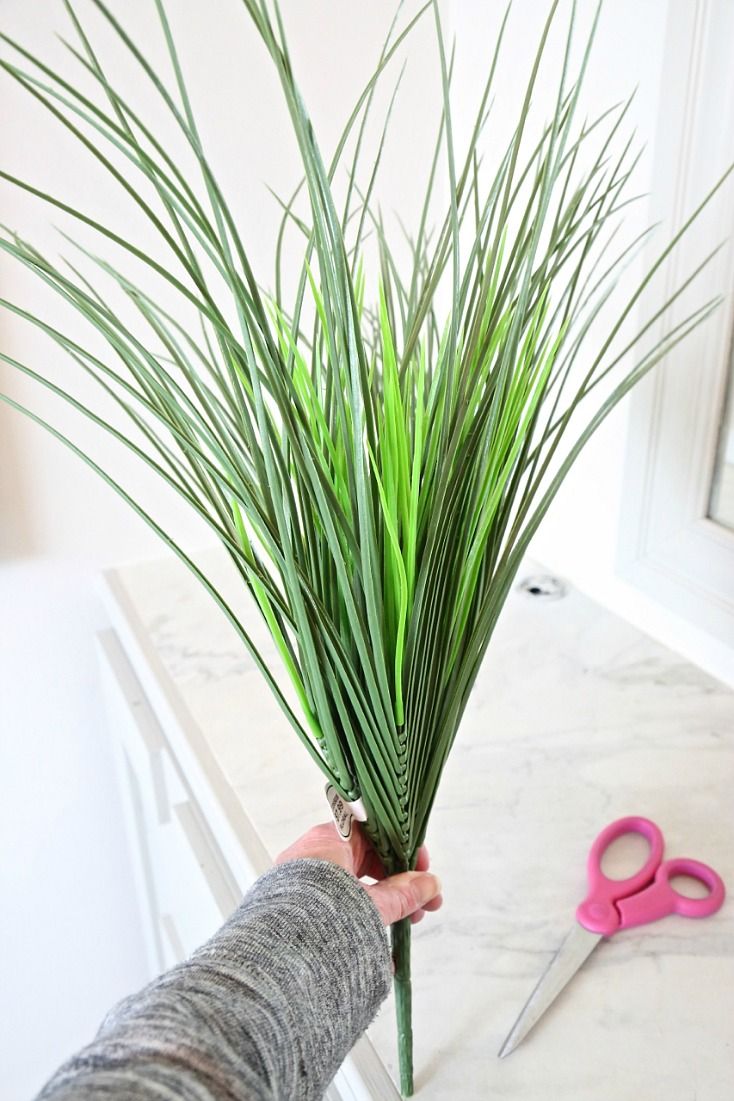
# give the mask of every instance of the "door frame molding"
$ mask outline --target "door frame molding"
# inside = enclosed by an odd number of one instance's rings
[[[662,366],[635,389],[630,406],[617,567],[620,578],[729,645],[734,645],[734,532],[708,518],[711,483],[731,357],[731,335],[734,328],[734,298],[728,293],[716,314],[673,351]],[[734,5],[725,0],[669,0],[650,206],[662,214],[667,236],[687,218],[734,157],[734,68],[726,45],[734,40]],[[734,186],[730,180],[674,251],[647,305],[651,315],[721,241],[734,234]],[[655,336],[660,337],[695,308],[734,285],[734,243],[728,241],[686,294],[660,319]],[[647,248],[647,261],[652,264],[661,250],[661,233]]]

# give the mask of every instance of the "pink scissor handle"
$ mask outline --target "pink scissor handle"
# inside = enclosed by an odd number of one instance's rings
[[[587,862],[588,894],[576,910],[576,918],[581,925],[593,932],[608,936],[622,928],[620,914],[615,902],[641,891],[651,883],[662,862],[664,843],[661,831],[651,820],[637,816],[619,818],[602,830],[591,847]],[[644,864],[633,876],[621,880],[611,879],[602,873],[601,864],[604,853],[613,841],[630,833],[639,833],[650,842],[650,851]]]
[[[637,894],[619,901],[618,906],[621,917],[619,928],[623,929],[652,922],[673,913],[690,918],[702,918],[717,912],[722,905],[725,897],[725,887],[719,875],[707,865],[695,860],[686,858],[674,858],[661,864],[651,885]],[[684,875],[698,880],[708,888],[709,894],[702,898],[692,898],[681,894],[669,883],[672,878]]]
[[[616,820],[603,830],[592,845],[587,862],[588,895],[576,910],[577,921],[590,931],[609,937],[619,930],[653,922],[673,913],[692,918],[706,917],[716,912],[722,906],[725,896],[724,884],[718,874],[706,864],[687,858],[677,858],[662,862],[664,844],[661,830],[647,818],[632,816]],[[604,853],[613,841],[629,833],[639,833],[650,842],[650,852],[644,864],[633,876],[620,880],[610,879],[601,872],[601,863]],[[710,893],[704,898],[691,898],[677,892],[669,881],[680,874],[701,881]]]

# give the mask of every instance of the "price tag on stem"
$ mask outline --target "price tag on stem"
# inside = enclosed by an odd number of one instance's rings
[[[327,798],[334,818],[337,829],[342,839],[347,840],[351,837],[354,820],[361,821],[366,821],[366,812],[361,799],[351,802],[345,801],[332,784],[327,784],[325,789]]]

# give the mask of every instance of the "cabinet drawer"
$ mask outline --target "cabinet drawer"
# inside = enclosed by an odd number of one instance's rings
[[[191,788],[169,750],[166,737],[113,632],[103,632],[97,637],[121,782],[131,846],[137,866],[137,879],[141,909],[150,927],[147,931],[154,973],[181,960],[213,934],[242,898],[240,889],[200,809]]]

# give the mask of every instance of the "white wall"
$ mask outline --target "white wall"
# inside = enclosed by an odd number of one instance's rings
[[[534,542],[533,553],[541,561],[586,588],[595,588],[614,574],[626,435],[627,407],[623,403],[599,431],[567,479]],[[639,144],[654,141],[659,106],[658,101],[666,9],[666,0],[616,0],[603,8],[578,117],[594,118],[605,108],[626,99],[637,85],[635,100],[620,134],[624,141],[636,126]],[[502,140],[505,114],[512,119],[511,104],[521,96],[533,59],[531,50],[539,39],[548,5],[523,3],[508,28],[508,55],[512,62],[523,60],[509,67],[508,79],[498,86],[495,131],[490,123],[487,144]],[[468,74],[459,87],[460,102],[468,102],[467,84],[471,83],[492,46],[492,36],[475,33],[478,17],[488,24],[498,19],[493,6],[459,1],[455,5],[459,45],[465,52],[468,64],[456,66],[459,74]],[[632,240],[652,219],[647,202],[629,208],[624,240]],[[596,4],[581,3],[576,31],[578,46],[574,59],[576,67]],[[639,166],[629,194],[648,192],[653,158],[649,148]],[[550,72],[557,72],[562,60],[562,27],[560,23],[549,45]],[[546,78],[534,100],[546,112],[550,110],[554,88]],[[632,288],[641,271],[638,264],[625,273],[625,287]]]
[[[0,406],[0,531],[3,683],[0,697],[3,749],[2,800],[12,861],[5,865],[3,908],[10,902],[9,945],[16,946],[15,965],[0,991],[0,1019],[17,1021],[1,1053],[0,1100],[26,1097],[67,1051],[85,1041],[107,1004],[140,981],[143,954],[131,909],[131,884],[113,789],[90,636],[101,615],[91,584],[98,567],[160,553],[158,541],[111,491],[40,429]],[[263,186],[266,181],[286,194],[296,174],[296,158],[272,72],[237,0],[173,0],[168,4],[207,144],[264,283],[270,282],[271,246],[278,211]],[[394,6],[391,0],[282,0],[296,66],[325,151],[330,150],[346,111],[371,69]],[[614,605],[614,568],[625,443],[625,408],[615,413],[579,462],[535,542],[534,553],[549,566]],[[97,212],[155,249],[154,239],[123,196],[111,190],[103,174],[48,117],[6,78],[0,82],[1,166]],[[616,0],[607,3],[593,57],[586,105],[590,111],[622,98],[640,84],[632,119],[642,140],[654,139],[667,0]],[[383,170],[383,192],[393,206],[411,215],[438,109],[434,46],[430,18],[415,37]],[[200,525],[121,451],[40,390],[0,364],[0,388],[58,424],[113,469],[189,547],[207,538]],[[465,131],[468,108],[492,47],[500,6],[481,0],[454,0],[444,8],[457,33],[456,124],[459,139]],[[1,29],[67,71],[71,64],[52,34],[66,25],[60,0],[0,0]],[[495,114],[501,122],[523,81],[545,3],[516,0]],[[0,184],[0,219],[54,253],[61,247],[50,226],[61,219],[9,186]],[[40,338],[9,315],[0,315],[2,349],[67,382],[76,372]],[[0,295],[22,300],[80,335],[76,321],[3,255],[0,259]],[[150,0],[112,4],[165,71]],[[140,103],[141,83],[119,59],[110,66]],[[638,190],[645,191],[653,159],[647,155],[638,173]],[[24,931],[32,927],[36,936],[31,960],[26,964]],[[593,0],[580,0],[580,24],[588,23]],[[113,56],[104,27],[99,38],[104,58]],[[629,228],[647,221],[643,203]],[[76,392],[89,397],[91,384],[81,378]],[[543,107],[549,92],[545,83],[537,101]],[[75,967],[85,977],[70,988]]]

